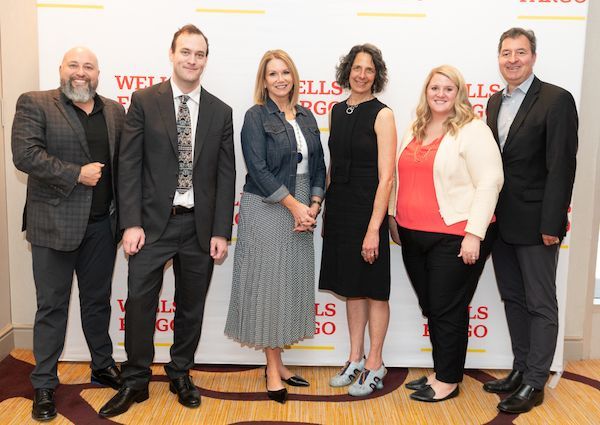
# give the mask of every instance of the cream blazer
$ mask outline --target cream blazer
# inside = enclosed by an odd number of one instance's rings
[[[488,126],[481,119],[475,119],[462,127],[455,136],[446,134],[441,141],[434,160],[433,173],[435,192],[443,221],[448,225],[467,220],[466,231],[483,239],[494,212],[498,198],[504,179],[501,155],[492,133]],[[396,155],[394,187],[390,197],[388,213],[395,217],[396,211],[398,180],[397,164],[401,154],[413,138],[412,125],[407,130],[398,146]]]

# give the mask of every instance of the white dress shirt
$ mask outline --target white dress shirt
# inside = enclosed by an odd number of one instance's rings
[[[533,73],[511,93],[508,93],[508,87],[506,87],[502,93],[502,101],[498,116],[497,124],[498,128],[498,135],[501,149],[503,151],[510,128],[529,89],[534,79],[534,75]]]

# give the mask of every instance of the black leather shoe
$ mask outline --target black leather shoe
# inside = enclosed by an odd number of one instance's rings
[[[200,404],[200,393],[198,389],[194,384],[190,376],[186,375],[176,378],[170,380],[169,390],[173,393],[178,395],[178,402],[184,406],[190,408],[197,408]]]
[[[94,383],[110,387],[116,390],[119,390],[123,384],[120,372],[118,368],[114,365],[113,365],[106,368],[98,370],[92,370],[91,375],[91,382]]]
[[[301,376],[295,375],[287,379],[282,379],[282,381],[291,386],[302,387],[306,387],[310,386],[309,382]]]
[[[49,421],[53,419],[57,416],[57,411],[55,406],[54,395],[54,389],[35,389],[32,412],[32,418],[37,421]]]
[[[536,406],[542,404],[544,397],[544,391],[536,389],[528,384],[522,384],[515,392],[500,402],[497,407],[501,411],[506,413],[517,414],[528,412]]]
[[[137,390],[127,386],[122,386],[119,390],[116,395],[111,398],[99,411],[99,416],[104,417],[111,417],[124,413],[135,403],[140,403],[148,399],[149,395],[147,388]]]
[[[431,386],[427,385],[426,387],[411,394],[410,393],[410,398],[414,400],[426,402],[439,402],[447,400],[455,397],[459,395],[459,389],[458,385],[452,392],[445,397],[437,399],[435,397],[435,392]]]
[[[283,404],[287,401],[288,393],[286,388],[284,388],[277,390],[272,391],[267,388],[267,392],[268,398],[279,403]]]
[[[286,403],[288,394],[286,389],[284,388],[279,390],[273,391],[271,391],[267,389],[267,394],[269,398],[270,399],[279,403],[284,404]]]
[[[425,388],[428,386],[427,381],[427,376],[424,376],[420,378],[415,380],[409,381],[409,382],[405,384],[405,387],[411,390],[417,391]]]
[[[504,378],[490,381],[484,383],[483,388],[485,391],[493,393],[511,393],[517,390],[522,382],[523,377],[524,373],[513,369],[509,375]]]

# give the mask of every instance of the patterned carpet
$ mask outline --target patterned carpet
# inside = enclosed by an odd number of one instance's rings
[[[56,390],[56,401],[60,417],[51,423],[95,424],[249,424],[411,424],[462,423],[502,425],[507,424],[600,424],[600,360],[570,363],[557,388],[553,389],[546,388],[546,400],[543,405],[524,415],[501,414],[494,408],[500,397],[481,391],[481,384],[502,375],[503,371],[467,370],[460,397],[443,403],[429,404],[417,403],[408,399],[409,391],[403,388],[403,382],[429,372],[420,369],[390,368],[385,380],[385,388],[367,397],[358,399],[345,394],[343,389],[331,389],[326,386],[326,378],[335,369],[323,367],[302,367],[302,373],[314,384],[308,390],[291,388],[288,404],[282,406],[270,401],[261,386],[265,380],[256,379],[264,373],[261,366],[197,365],[191,373],[199,387],[203,397],[201,408],[192,410],[183,408],[168,391],[167,378],[159,365],[155,366],[150,387],[151,399],[147,402],[135,405],[126,413],[110,420],[97,417],[97,411],[115,392],[89,383],[89,366],[84,363],[60,363],[59,371],[62,384]],[[0,363],[0,424],[34,423],[30,417],[33,392],[28,377],[32,369],[31,351],[16,350]],[[316,383],[317,378],[325,383]]]

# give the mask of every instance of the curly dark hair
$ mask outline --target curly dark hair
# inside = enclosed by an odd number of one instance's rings
[[[336,69],[336,82],[342,87],[348,89],[350,88],[349,77],[352,66],[357,54],[362,52],[370,55],[375,66],[376,73],[374,81],[371,89],[372,93],[378,93],[383,90],[388,80],[387,75],[387,68],[382,56],[380,49],[373,45],[368,43],[360,45],[356,45],[352,47],[348,54],[340,58],[340,62]]]

